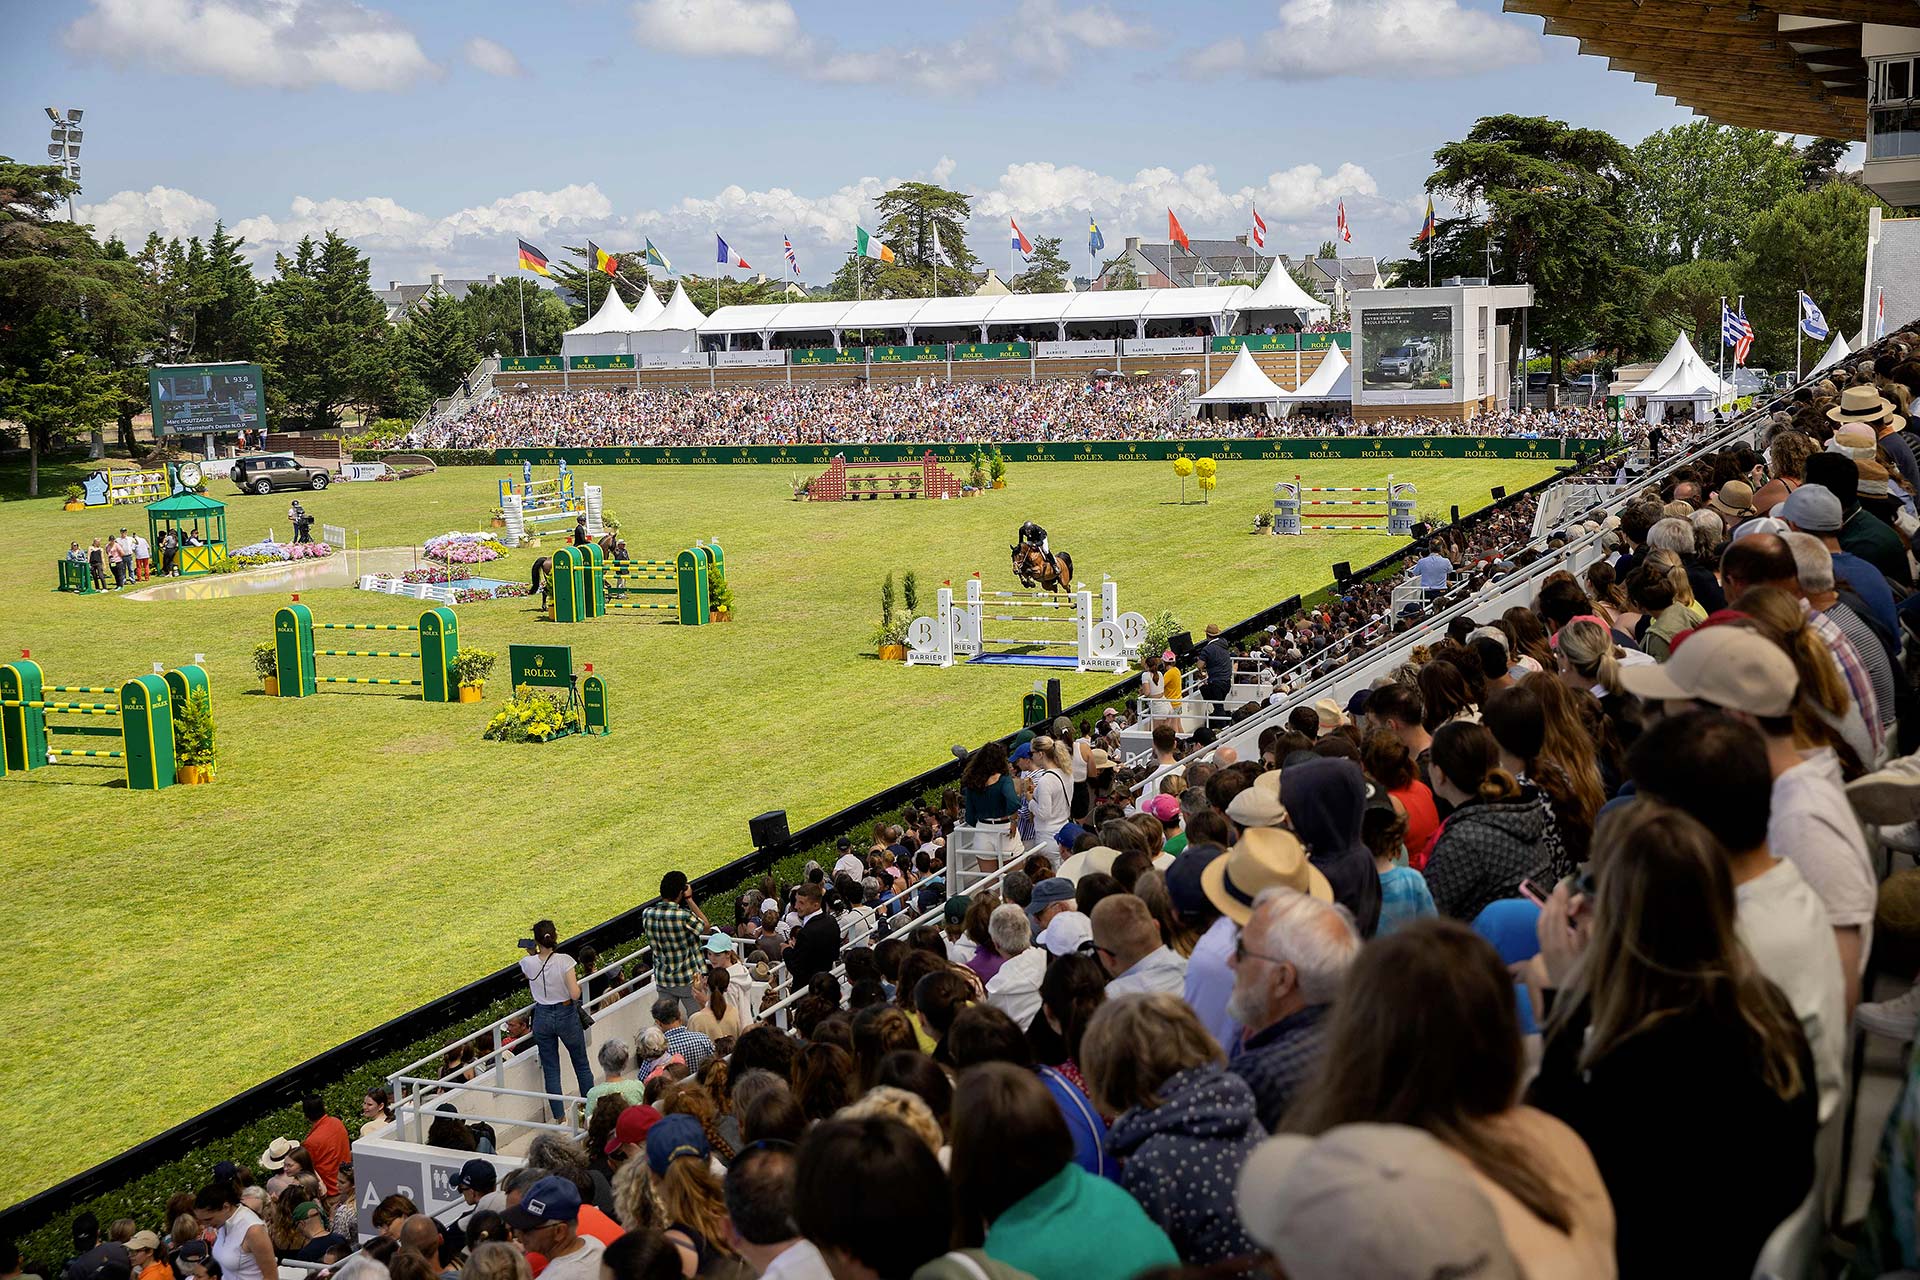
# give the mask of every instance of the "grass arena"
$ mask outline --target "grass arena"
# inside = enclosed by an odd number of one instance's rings
[[[1103,574],[1121,584],[1121,607],[1149,618],[1166,609],[1194,633],[1328,583],[1331,562],[1368,563],[1405,542],[1383,533],[1251,536],[1252,520],[1300,463],[1227,461],[1209,503],[1185,502],[1168,466],[1136,463],[1014,463],[1006,489],[946,502],[795,502],[788,466],[584,467],[635,555],[658,555],[718,539],[735,605],[726,625],[658,626],[621,613],[570,626],[545,621],[532,598],[459,604],[458,642],[500,655],[481,703],[424,701],[415,687],[324,685],[310,698],[265,697],[251,658],[291,595],[255,571],[160,588],[152,598],[55,593],[55,561],[70,545],[146,524],[140,505],[63,510],[59,497],[19,500],[24,475],[9,475],[0,514],[0,662],[30,654],[63,684],[115,686],[132,676],[199,665],[210,681],[219,745],[216,785],[131,792],[117,760],[65,762],[0,779],[14,950],[10,976],[12,1049],[1,1068],[1,1203],[23,1196],[511,959],[530,912],[555,918],[563,935],[649,898],[669,867],[698,874],[746,852],[748,816],[784,807],[794,829],[946,759],[949,747],[1011,732],[1034,680],[1059,674],[1070,702],[1117,677],[1015,666],[912,667],[874,657],[882,576],[916,573],[923,615],[943,582],[1013,588],[1006,551],[1022,521],[1039,520],[1097,597]],[[414,548],[448,530],[483,530],[507,467],[456,467],[394,483],[343,484],[298,496],[318,522],[345,527],[361,549]],[[507,647],[565,643],[607,683],[612,732],[533,747],[482,741],[481,731],[507,695]],[[1319,487],[1414,483],[1421,515],[1485,506],[1490,486],[1524,487],[1552,473],[1553,463],[1525,461],[1315,461],[1306,482]],[[299,591],[315,618],[414,625],[423,601],[336,585]],[[214,479],[207,491],[226,503],[229,546],[289,535],[286,494],[254,498]],[[560,546],[558,534],[478,571],[525,583],[533,558]],[[138,1087],[99,1094],[101,1066],[133,1063]],[[339,664],[376,675],[406,675],[406,661]],[[406,635],[377,638],[377,650],[418,648]]]

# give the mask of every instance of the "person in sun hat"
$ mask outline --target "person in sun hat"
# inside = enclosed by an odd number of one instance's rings
[[[1339,703],[1333,697],[1325,697],[1314,703],[1312,708],[1318,718],[1318,736],[1324,736],[1349,722]]]
[[[1726,528],[1732,528],[1753,514],[1753,489],[1746,481],[1730,480],[1720,486],[1708,500],[1706,508],[1719,516]]]
[[[1242,830],[1257,828],[1274,828],[1282,826],[1287,820],[1286,810],[1281,800],[1281,770],[1275,769],[1259,774],[1252,785],[1239,792],[1228,804],[1225,813],[1230,822]]]
[[[1858,425],[1874,428],[1886,418],[1897,415],[1897,408],[1882,396],[1869,382],[1848,387],[1839,394],[1839,403],[1826,411],[1826,417],[1840,428]]]

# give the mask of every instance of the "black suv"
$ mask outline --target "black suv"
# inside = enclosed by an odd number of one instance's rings
[[[330,482],[330,473],[324,468],[302,464],[292,453],[264,453],[241,456],[235,460],[229,476],[241,491],[265,495],[277,489],[301,489],[324,490]]]

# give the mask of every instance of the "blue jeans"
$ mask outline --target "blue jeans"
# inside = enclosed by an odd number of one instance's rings
[[[533,1034],[542,1071],[544,1092],[555,1094],[562,1092],[562,1070],[559,1054],[560,1045],[565,1046],[572,1060],[578,1080],[580,1093],[584,1096],[594,1085],[595,1081],[588,1057],[584,1032],[579,1020],[577,1003],[570,1002],[561,1004],[535,1004],[533,1012]],[[549,1104],[553,1120],[562,1119],[563,1107],[557,1100]]]

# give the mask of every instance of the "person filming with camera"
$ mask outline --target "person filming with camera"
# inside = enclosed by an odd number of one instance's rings
[[[662,876],[660,897],[642,910],[641,924],[651,949],[654,982],[658,996],[675,998],[688,1017],[704,1005],[694,998],[693,982],[707,971],[702,944],[713,927],[694,898],[690,882],[684,872],[673,870]]]
[[[529,953],[518,962],[533,999],[533,1034],[546,1093],[556,1095],[562,1092],[562,1070],[559,1054],[563,1044],[573,1062],[582,1098],[595,1086],[584,1034],[588,1019],[584,1012],[574,957],[557,950],[557,930],[552,920],[540,920],[533,926],[532,937],[519,939],[519,946]],[[553,1099],[548,1105],[555,1121],[563,1117],[562,1103]]]

